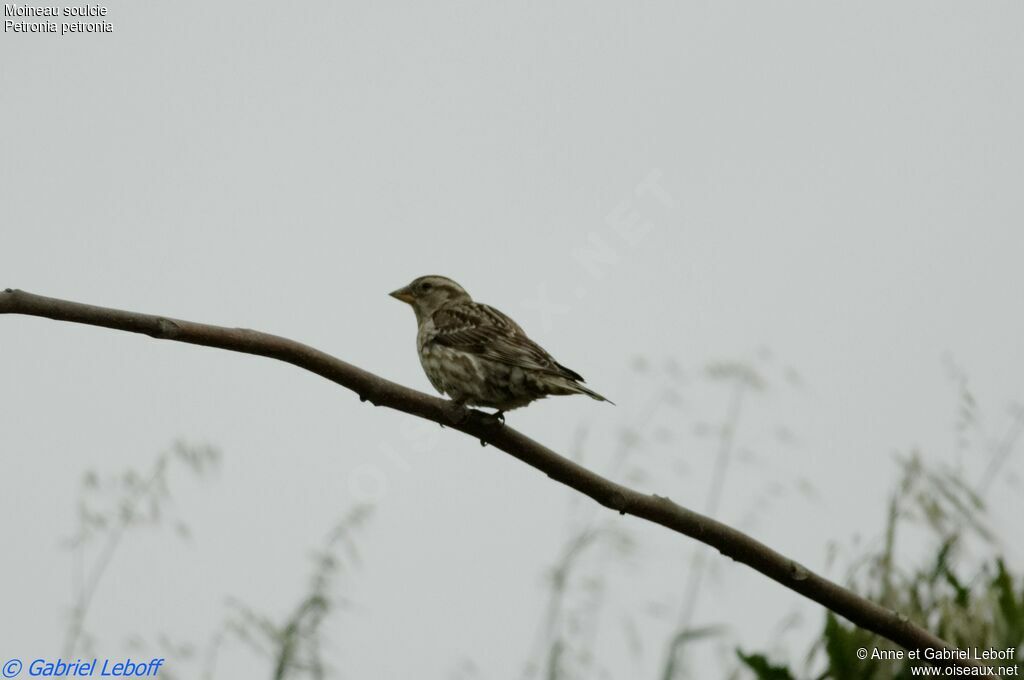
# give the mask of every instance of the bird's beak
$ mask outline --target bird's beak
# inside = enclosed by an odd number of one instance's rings
[[[413,296],[408,286],[389,293],[390,296],[408,304],[412,304],[413,300]]]

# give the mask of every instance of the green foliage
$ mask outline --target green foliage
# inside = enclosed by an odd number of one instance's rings
[[[179,539],[189,539],[190,531],[186,522],[174,515],[171,500],[172,481],[177,477],[179,468],[197,479],[210,475],[219,465],[221,453],[212,446],[187,443],[179,440],[167,451],[161,452],[147,469],[128,467],[115,474],[103,474],[93,469],[87,470],[80,481],[77,504],[77,526],[74,533],[64,544],[73,556],[73,590],[69,621],[63,646],[63,656],[71,657],[77,654],[94,652],[95,641],[86,624],[95,594],[126,537],[141,529],[158,529],[169,524]],[[164,674],[171,678],[174,672],[168,671]]]
[[[313,569],[307,590],[293,611],[283,623],[276,622],[272,617],[258,613],[252,608],[236,600],[229,600],[230,616],[225,626],[225,632],[245,643],[260,655],[273,659],[272,680],[286,680],[302,678],[321,680],[332,675],[332,670],[322,657],[324,644],[322,627],[332,611],[349,607],[348,600],[337,594],[338,582],[360,565],[361,559],[358,547],[358,536],[372,514],[372,506],[358,505],[348,511],[337,523],[322,547],[312,555]],[[216,677],[212,667],[207,669],[206,678]],[[215,643],[218,647],[223,641],[222,635]]]
[[[974,492],[952,471],[928,469],[916,455],[902,460],[903,476],[890,502],[882,549],[863,558],[850,577],[851,586],[871,599],[919,623],[962,650],[1015,649],[1012,659],[984,661],[991,666],[1016,666],[1016,674],[1024,672],[1020,651],[1024,650],[1024,579],[1009,572],[1004,561],[995,551],[992,536],[984,523],[984,505]],[[758,678],[813,677],[823,680],[899,680],[912,677],[911,666],[926,665],[927,661],[904,658],[872,658],[873,652],[896,655],[901,649],[889,641],[847,623],[830,612],[826,615],[823,629],[807,657],[808,667],[798,674],[786,666],[771,666],[762,655],[738,653],[742,663]],[[908,524],[923,526],[934,540],[934,557],[912,570],[897,569],[895,555],[898,538]],[[857,650],[868,650],[869,658],[861,660]],[[978,560],[979,551],[991,555]]]
[[[663,680],[671,680],[682,672],[681,666],[682,656],[685,646],[704,639],[714,637],[722,634],[726,631],[723,626],[706,626],[695,628],[688,628],[677,631],[670,641],[669,646],[670,651],[662,675]]]
[[[832,612],[827,612],[822,639],[828,662],[828,677],[838,680],[856,680],[857,678],[874,677],[879,661],[870,659],[861,662],[857,655],[858,649],[867,648],[872,644],[874,635],[858,627],[844,627]]]
[[[758,654],[746,655],[741,652],[737,651],[737,655],[741,662],[750,670],[754,673],[757,680],[794,680],[794,676],[792,675],[787,667],[772,665],[765,656]]]

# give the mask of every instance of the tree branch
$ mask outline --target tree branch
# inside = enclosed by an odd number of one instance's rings
[[[741,562],[853,622],[910,650],[955,650],[951,645],[894,611],[886,609],[813,572],[740,531],[681,506],[663,496],[643,494],[598,475],[479,411],[466,411],[457,416],[449,401],[396,384],[309,346],[282,337],[246,329],[222,327],[83,304],[8,289],[0,294],[0,314],[23,314],[149,335],[155,338],[213,347],[276,359],[308,370],[357,393],[360,399],[446,425],[492,445],[620,514],[629,514],[659,524],[711,546],[735,561]],[[940,665],[978,666],[972,659],[951,659],[934,662]]]

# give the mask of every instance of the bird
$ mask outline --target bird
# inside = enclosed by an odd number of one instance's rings
[[[464,288],[450,278],[437,275],[420,276],[407,285],[392,292],[390,296],[411,306],[417,321],[417,348],[422,367],[433,388],[448,396],[457,407],[471,406],[497,409],[492,416],[504,424],[504,413],[548,396],[582,394],[599,401],[614,403],[586,386],[581,375],[556,361],[546,350],[529,338],[518,324],[496,308],[473,300]]]

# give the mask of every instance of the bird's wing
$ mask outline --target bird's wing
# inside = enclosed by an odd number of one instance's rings
[[[518,324],[500,311],[489,306],[477,303],[459,303],[446,306],[437,311],[433,317],[436,334],[432,341],[439,344],[495,361],[523,368],[562,376],[577,381],[584,380],[580,375],[560,364],[545,350],[529,338]]]

